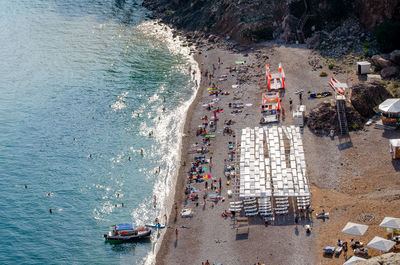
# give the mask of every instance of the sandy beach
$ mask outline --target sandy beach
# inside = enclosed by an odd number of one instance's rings
[[[229,208],[229,200],[226,193],[230,187],[224,174],[224,160],[228,158],[228,142],[240,139],[241,128],[259,126],[260,115],[261,95],[265,90],[264,81],[265,64],[269,64],[275,72],[281,62],[286,72],[286,88],[282,103],[286,113],[286,120],[281,120],[280,125],[293,125],[292,114],[289,110],[289,98],[293,99],[294,107],[299,104],[296,90],[304,90],[303,101],[308,111],[325,99],[307,99],[307,91],[318,92],[329,91],[328,82],[330,78],[318,76],[321,70],[331,73],[325,64],[319,71],[314,70],[309,61],[319,58],[318,54],[301,46],[281,45],[266,43],[254,47],[250,50],[236,53],[213,45],[207,45],[198,48],[195,57],[203,74],[200,89],[188,112],[182,145],[182,163],[179,173],[176,187],[175,200],[178,206],[178,216],[172,208],[169,217],[169,225],[156,258],[156,264],[201,264],[206,261],[227,264],[254,264],[258,262],[268,264],[342,264],[345,260],[344,255],[331,258],[322,256],[322,248],[327,245],[335,245],[338,238],[349,241],[352,236],[345,236],[340,231],[348,221],[369,224],[370,228],[361,240],[367,242],[375,235],[386,237],[388,233],[378,226],[384,216],[399,216],[400,199],[399,165],[392,162],[388,149],[388,138],[399,137],[399,132],[388,133],[371,127],[350,134],[352,146],[342,149],[338,138],[318,137],[305,128],[303,138],[307,166],[308,178],[312,186],[312,207],[317,212],[323,209],[330,213],[330,218],[324,222],[314,218],[311,223],[313,229],[311,235],[307,235],[303,226],[308,220],[301,220],[298,229],[295,225],[293,214],[277,218],[273,225],[266,226],[260,217],[249,217],[249,233],[237,232],[234,227],[234,219],[221,217],[221,213]],[[202,142],[202,136],[196,136],[196,131],[203,121],[201,117],[213,115],[205,106],[217,97],[210,96],[207,90],[214,83],[230,95],[218,95],[219,101],[214,106],[225,110],[219,114],[215,136],[212,140],[206,158],[212,157],[212,171],[207,163],[207,172],[217,181],[213,183],[218,187],[218,179],[222,179],[222,195],[227,200],[216,203],[209,201],[203,202],[203,193],[216,193],[209,188],[206,192],[204,183],[195,183],[190,186],[200,191],[198,203],[186,198],[184,191],[187,179],[187,173],[195,156],[200,155],[190,153],[193,144]],[[222,134],[225,120],[231,120],[235,122],[231,127],[237,137]],[[179,213],[184,206],[193,209],[193,218],[180,218]],[[244,103],[242,113],[232,113],[229,103]],[[338,74],[336,78],[351,81],[353,76]],[[215,65],[214,77],[210,80],[204,77],[205,72],[212,72]],[[218,81],[221,75],[227,75],[226,81]],[[245,61],[244,65],[235,65],[235,61]],[[238,71],[229,72],[229,68],[236,66]],[[380,254],[372,250],[370,256]],[[364,217],[374,216],[373,220]],[[240,85],[234,89],[231,85]],[[212,180],[208,180],[209,187]]]

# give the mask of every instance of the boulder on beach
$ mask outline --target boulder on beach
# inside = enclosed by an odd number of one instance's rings
[[[388,98],[392,97],[390,93],[387,90],[384,85],[379,82],[374,82],[372,83],[360,83],[353,85],[352,89],[351,102],[353,106],[363,117],[368,118],[375,115],[374,108],[384,101]]]
[[[307,125],[312,132],[317,135],[322,136],[327,136],[333,128],[337,134],[340,131],[337,114],[336,107],[336,103],[334,99],[333,99],[322,102],[318,105],[313,109],[312,109],[307,118]],[[346,117],[348,125],[349,130],[355,130],[359,129],[363,127],[364,119],[350,104],[346,104]]]
[[[399,70],[398,68],[394,66],[389,66],[391,67],[387,67],[383,69],[382,69],[380,73],[383,78],[388,78],[395,77],[399,74]]]
[[[395,50],[391,52],[390,55],[390,60],[394,63],[398,65],[400,65],[400,50]]]
[[[392,66],[392,64],[387,55],[375,55],[371,58],[376,67],[383,69]]]

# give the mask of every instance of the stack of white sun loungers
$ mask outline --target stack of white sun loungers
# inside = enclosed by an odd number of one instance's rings
[[[243,206],[243,202],[241,201],[233,201],[235,202],[230,202],[230,206],[229,211],[232,212],[239,212],[241,211]]]
[[[258,213],[265,216],[270,214],[273,209],[276,214],[285,214],[288,212],[289,202],[288,197],[301,197],[297,202],[298,206],[309,203],[310,191],[306,175],[306,167],[302,140],[299,128],[294,126],[285,127],[271,126],[260,128],[246,128],[242,130],[239,161],[237,161],[239,173],[237,172],[239,186],[238,190],[240,199],[258,198]],[[256,211],[254,205],[244,205],[246,214],[252,214]],[[279,198],[274,203],[274,208],[270,203],[266,204],[270,197]]]
[[[240,197],[245,198],[264,197],[271,196],[271,186],[269,180],[267,183],[266,175],[266,167],[264,159],[264,133],[262,128],[257,127],[254,129],[247,128],[242,130],[240,153],[240,162],[239,166],[240,170]]]
[[[259,215],[264,216],[271,216],[273,215],[273,211],[271,202],[271,198],[270,197],[266,197],[264,198],[260,198],[258,199],[258,203]]]
[[[275,206],[274,211],[275,209],[275,214],[280,215],[288,214],[289,203],[288,198],[289,197],[275,197]]]
[[[255,198],[253,199],[247,199],[243,201],[244,203],[244,207],[245,215],[248,216],[254,216],[258,214],[257,201]]]
[[[311,204],[310,199],[310,197],[309,196],[306,196],[302,197],[297,197],[297,207],[299,210],[302,209],[306,208]]]

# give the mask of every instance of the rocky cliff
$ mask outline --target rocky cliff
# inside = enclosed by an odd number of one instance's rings
[[[355,9],[360,20],[363,25],[370,29],[372,29],[376,26],[384,22],[391,22],[400,21],[400,0],[384,0],[386,1],[378,0],[355,0]]]
[[[144,0],[143,5],[153,11],[156,17],[161,18],[163,22],[171,24],[178,29],[189,31],[195,31],[207,34],[215,34],[226,39],[232,39],[239,43],[247,43],[258,42],[263,40],[280,39],[286,42],[292,42],[310,37],[316,32],[320,31],[328,35],[350,17],[354,19],[349,24],[357,24],[357,29],[359,21],[361,26],[370,29],[383,22],[400,21],[400,0],[358,0],[354,1],[346,0],[286,0],[201,0]],[[361,34],[359,29],[354,35]],[[302,31],[302,35],[297,33]]]

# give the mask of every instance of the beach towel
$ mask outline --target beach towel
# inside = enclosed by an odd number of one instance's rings
[[[204,175],[202,176],[204,180],[205,179],[210,179],[211,177],[211,175],[207,174],[209,175]]]
[[[236,61],[235,64],[240,65],[246,64],[245,63],[245,61]]]
[[[215,138],[217,136],[215,135],[207,135],[204,137],[209,138]]]

